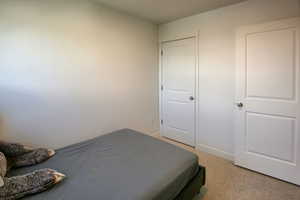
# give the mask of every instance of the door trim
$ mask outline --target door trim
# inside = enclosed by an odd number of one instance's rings
[[[159,83],[158,87],[159,93],[159,130],[160,136],[164,136],[162,134],[162,126],[161,122],[163,115],[163,100],[162,95],[163,95],[161,90],[162,80],[163,75],[162,70],[163,66],[162,65],[162,54],[161,56],[162,47],[164,43],[178,41],[186,39],[194,38],[195,42],[196,56],[195,60],[196,64],[195,75],[195,102],[195,148],[197,148],[199,143],[198,141],[199,121],[198,123],[199,117],[199,93],[199,51],[198,40],[199,42],[198,32],[186,37],[175,38],[170,40],[164,40],[159,42],[159,49],[158,54],[159,52]]]

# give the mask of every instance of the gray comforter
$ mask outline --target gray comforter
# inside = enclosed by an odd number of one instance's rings
[[[67,179],[62,183],[43,193],[25,198],[27,200],[157,200],[170,200],[175,198],[193,176],[197,173],[198,165],[198,159],[196,155],[173,145],[164,142],[129,129],[124,129],[84,142],[77,144],[58,150],[56,156],[42,164],[32,167],[14,170],[11,175],[15,175],[29,172],[36,169],[47,168],[53,168],[67,175]]]

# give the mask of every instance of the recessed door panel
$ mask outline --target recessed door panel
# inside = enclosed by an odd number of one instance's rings
[[[296,161],[294,156],[295,152],[295,127],[296,123],[294,118],[285,117],[277,116],[255,113],[247,113],[246,120],[246,130],[247,152],[251,152],[256,154],[265,156],[269,158],[274,158],[279,160],[286,161],[293,163]]]
[[[287,29],[283,30],[275,30],[263,32],[253,33],[246,36],[246,55],[247,61],[246,65],[247,84],[247,97],[255,97],[277,99],[283,99],[294,100],[295,94],[295,62],[296,64],[295,55],[295,35],[296,31],[293,29]]]

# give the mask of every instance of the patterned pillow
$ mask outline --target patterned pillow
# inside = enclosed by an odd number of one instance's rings
[[[43,162],[55,155],[55,152],[56,151],[47,149],[39,148],[40,149],[35,149],[28,152],[22,155],[17,156],[8,158],[10,166],[10,167],[17,168],[22,167],[35,165]]]
[[[63,180],[66,176],[54,170],[50,169],[41,169],[43,170],[38,170],[31,173],[20,176],[17,176],[8,178],[4,178],[4,186],[0,187],[0,199],[7,200],[14,200],[19,199],[28,195],[30,195],[42,192],[52,187]]]
[[[45,161],[55,155],[55,151],[51,149],[40,148],[36,149],[33,148],[22,144],[16,143],[10,143],[2,141],[0,141],[0,152],[3,152],[6,157],[8,161],[8,168],[15,168],[34,165]]]
[[[42,148],[38,149],[34,149],[21,144],[13,143],[9,143],[0,141],[0,200],[13,200],[21,198],[25,196],[41,192],[46,190],[58,183],[62,181],[66,176],[54,170],[50,169],[44,169],[35,171],[24,175],[11,177],[6,177],[7,171],[11,168],[16,168],[25,166],[29,166],[37,164],[47,160],[55,154],[55,150],[44,149]]]
[[[22,144],[16,143],[11,143],[3,141],[0,141],[0,152],[2,152],[8,157],[14,157],[22,155],[26,153],[28,153],[35,149],[32,149],[34,148]]]
[[[6,176],[7,170],[7,161],[5,156],[1,151],[0,153],[0,186],[1,188],[4,184],[4,177]]]

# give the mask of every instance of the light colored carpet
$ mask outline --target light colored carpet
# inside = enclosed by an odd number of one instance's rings
[[[199,196],[193,200],[300,200],[300,187],[295,185],[284,182],[249,170],[235,166],[232,162],[206,153],[197,151],[190,147],[161,137],[157,135],[154,136],[158,138],[186,149],[195,153],[199,156],[199,163],[207,168],[207,184],[202,190]]]

